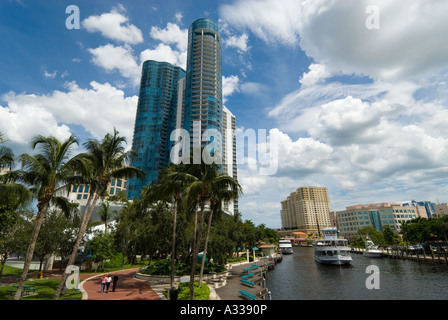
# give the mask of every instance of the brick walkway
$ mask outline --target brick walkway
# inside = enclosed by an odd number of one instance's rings
[[[138,270],[138,268],[114,272],[119,276],[115,292],[112,292],[112,283],[108,293],[101,293],[101,282],[102,274],[91,277],[86,279],[82,286],[84,291],[83,298],[85,300],[161,300],[160,296],[152,289],[147,281],[138,280],[133,277]],[[108,273],[111,275],[114,273]]]

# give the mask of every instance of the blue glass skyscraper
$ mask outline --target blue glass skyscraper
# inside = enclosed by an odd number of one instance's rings
[[[158,178],[159,171],[168,165],[170,161],[170,152],[173,142],[170,141],[170,134],[176,127],[176,119],[178,95],[178,81],[185,77],[185,71],[179,67],[174,66],[166,62],[159,62],[151,60],[143,62],[142,73],[135,124],[132,149],[137,152],[137,157],[131,161],[131,165],[141,169],[146,173],[146,177],[142,179],[133,178],[129,180],[128,187],[128,199],[138,198],[144,186],[148,186]]]
[[[216,129],[222,134],[223,123],[222,89],[222,72],[221,41],[218,26],[214,21],[206,18],[202,18],[193,22],[189,28],[188,37],[187,70],[186,74],[185,97],[184,122],[184,129],[190,133],[192,143],[197,143],[199,137],[194,135],[195,131],[194,125],[198,125],[195,129],[202,134],[206,129]],[[217,141],[219,145],[223,141]],[[204,146],[204,142],[199,142]]]

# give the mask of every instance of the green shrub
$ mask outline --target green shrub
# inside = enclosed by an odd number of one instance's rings
[[[144,274],[155,275],[162,275],[167,276],[171,274],[171,264],[169,260],[160,260],[153,263],[146,268],[140,271],[140,272]],[[180,261],[175,261],[175,275],[180,276],[189,275],[191,270],[191,266]],[[204,274],[208,274],[212,272],[222,272],[226,270],[224,266],[220,266],[211,262],[207,262],[204,266]],[[199,262],[196,266],[196,274],[199,274],[201,266]]]
[[[202,283],[201,288],[198,288],[198,281],[194,281],[194,299],[197,300],[209,300],[210,293],[210,289],[206,283]],[[189,291],[189,287],[190,283],[188,282],[184,282],[186,283],[180,283],[178,287],[179,292],[178,295],[178,300],[189,300],[190,298]]]

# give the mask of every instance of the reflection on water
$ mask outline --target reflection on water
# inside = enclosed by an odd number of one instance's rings
[[[397,300],[403,299],[412,300],[425,300],[448,299],[448,265],[384,258],[377,259],[364,257],[360,254],[352,254],[353,261],[350,266],[335,266],[319,264],[314,261],[314,252],[312,247],[294,247],[294,255],[283,255],[283,261],[277,264],[273,271],[267,272],[266,283],[273,300],[335,300],[339,299],[364,300],[384,300],[388,299]],[[367,278],[373,274],[365,272],[368,265],[376,265],[379,269],[379,289],[367,289],[366,284]]]

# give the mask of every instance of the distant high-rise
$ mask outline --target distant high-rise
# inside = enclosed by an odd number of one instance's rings
[[[236,150],[236,124],[235,117],[224,105],[223,110],[223,123],[222,146],[222,153],[223,173],[237,180],[237,173]],[[238,209],[238,198],[233,201],[223,203],[223,210],[233,215]]]
[[[207,129],[215,129],[222,134],[222,74],[221,41],[218,26],[214,21],[206,18],[202,18],[193,22],[189,28],[188,39],[187,67],[185,89],[185,102],[183,126],[190,134],[192,144],[196,143],[203,145],[207,144],[207,141],[200,141],[197,133],[203,134]],[[214,141],[220,146],[223,141]],[[219,154],[221,157],[221,149]]]
[[[296,228],[303,232],[308,233],[316,234],[325,227],[334,226],[330,220],[330,202],[327,188],[323,187],[301,187],[289,195],[287,199],[281,202],[282,210],[281,208],[282,228]]]
[[[185,71],[179,67],[174,66],[166,62],[159,62],[150,60],[143,63],[139,97],[136,116],[132,149],[137,152],[137,158],[132,161],[131,165],[141,169],[146,173],[146,177],[142,180],[135,178],[130,179],[128,186],[128,199],[138,198],[144,186],[148,186],[158,178],[159,171],[168,165],[170,161],[170,151],[174,142],[170,141],[170,134],[176,128],[177,112],[179,95],[178,94],[178,86],[179,80],[185,77]]]

